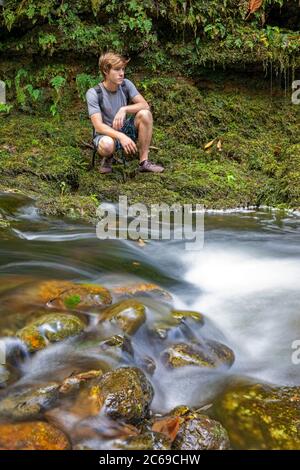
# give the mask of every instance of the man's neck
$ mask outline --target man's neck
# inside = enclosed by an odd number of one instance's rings
[[[104,80],[102,83],[103,85],[108,91],[115,92],[118,90],[118,85],[115,84],[111,82]]]

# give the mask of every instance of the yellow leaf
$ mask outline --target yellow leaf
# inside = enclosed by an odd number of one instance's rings
[[[206,144],[204,147],[205,150],[209,149],[214,143],[216,139],[213,139],[213,140]]]

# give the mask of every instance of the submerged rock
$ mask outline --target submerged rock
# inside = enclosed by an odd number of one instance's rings
[[[228,431],[231,443],[234,448],[243,449],[282,450],[280,449],[295,450],[299,450],[300,446],[300,387],[278,387],[261,384],[244,384],[231,387],[217,400],[214,408],[216,417],[221,421]]]
[[[151,384],[147,379],[145,375],[140,369],[132,367],[122,367],[106,373],[97,380],[97,384],[90,389],[90,396],[97,397],[99,408],[99,412],[101,408],[107,416],[116,420],[120,419],[125,422],[134,424],[139,422],[143,419],[147,417],[149,410],[149,406],[153,398],[154,391]]]
[[[171,444],[170,440],[166,438],[165,434],[154,432],[145,432],[145,433],[135,436],[130,437],[125,440],[117,440],[112,444],[111,449],[120,450],[171,450]]]
[[[193,311],[177,310],[172,310],[169,316],[163,318],[162,320],[154,322],[149,329],[149,336],[155,339],[164,340],[168,339],[174,341],[189,339],[194,339],[194,333],[192,328],[193,322],[197,322],[195,326],[200,327],[204,324],[204,318],[202,314],[198,312]]]
[[[155,284],[147,283],[139,283],[133,285],[114,288],[111,291],[115,297],[131,297],[135,296],[136,297],[141,296],[152,297],[167,301],[171,301],[172,297],[167,291]]]
[[[111,358],[117,359],[119,361],[124,360],[133,359],[134,355],[133,349],[129,338],[123,335],[115,335],[100,342],[99,345],[100,350],[109,355],[110,359]]]
[[[36,421],[34,422],[30,422],[14,424],[0,424],[0,448],[4,450],[66,450],[70,449],[70,444],[68,439],[63,432],[48,423]]]
[[[43,412],[53,406],[58,398],[59,394],[59,384],[55,383],[51,383],[46,386],[24,391],[25,390],[14,391],[10,391],[9,395],[0,400],[0,418],[4,418],[11,419],[15,421],[29,420],[38,418]]]
[[[69,337],[79,334],[85,327],[84,323],[77,317],[73,315],[63,314],[48,314],[30,323],[18,332],[17,335],[27,346],[29,351],[32,352],[45,348],[49,343],[61,341]]]
[[[10,372],[6,366],[0,364],[0,388],[2,388],[6,386],[10,378]]]
[[[230,348],[221,343],[211,340],[203,340],[202,343],[197,342],[189,343],[191,344],[181,343],[173,344],[163,351],[161,357],[166,366],[173,368],[177,368],[187,366],[195,366],[209,368],[216,368],[222,366],[230,367],[234,361],[234,353]]]
[[[171,316],[175,319],[181,321],[188,319],[189,319],[193,320],[202,325],[204,324],[204,316],[200,312],[184,310],[172,310],[171,312]]]
[[[228,434],[224,427],[218,422],[199,412],[189,412],[184,414],[180,421],[179,429],[176,437],[171,448],[178,450],[222,450],[229,449],[230,445]]]
[[[145,306],[139,302],[133,299],[121,301],[104,310],[101,314],[101,321],[108,320],[116,324],[123,331],[128,334],[134,334],[146,320]]]

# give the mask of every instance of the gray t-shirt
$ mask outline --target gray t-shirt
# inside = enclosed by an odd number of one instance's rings
[[[103,97],[103,101],[102,112],[99,106],[97,92],[92,88],[89,89],[86,94],[86,98],[88,109],[89,117],[96,113],[101,113],[103,122],[111,127],[116,114],[122,106],[127,106],[127,101],[121,85],[120,84],[116,92],[112,92],[108,90],[100,83],[101,88],[102,86]],[[130,101],[139,93],[134,84],[128,79],[124,79],[129,95]]]

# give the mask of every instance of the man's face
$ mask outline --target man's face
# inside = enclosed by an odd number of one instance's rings
[[[123,81],[124,80],[125,68],[123,65],[119,65],[121,66],[112,67],[108,73],[106,75],[106,79],[113,83],[117,85],[120,85]]]

